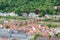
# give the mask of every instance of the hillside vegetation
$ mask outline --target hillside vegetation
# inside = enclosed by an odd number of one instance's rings
[[[34,9],[39,9],[40,13],[38,14],[58,14],[60,13],[52,8],[55,6],[60,6],[60,0],[0,0],[0,12],[8,12],[15,11],[15,12],[20,14],[21,13],[25,11],[27,9],[29,9],[30,12],[34,12],[36,10]]]

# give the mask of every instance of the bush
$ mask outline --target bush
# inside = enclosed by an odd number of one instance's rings
[[[51,27],[51,24],[45,24],[49,27]]]
[[[49,35],[49,38],[51,38],[51,35]]]
[[[53,19],[51,19],[46,18],[42,21],[49,21]]]
[[[34,39],[35,40],[36,40],[37,37],[42,36],[39,34],[35,34]]]
[[[57,27],[57,25],[55,24],[45,24],[49,27]]]
[[[59,33],[55,35],[58,36],[56,37],[60,38],[60,33]]]
[[[11,27],[7,26],[5,27],[8,29]]]
[[[47,17],[45,20],[44,18],[44,21],[48,21]]]

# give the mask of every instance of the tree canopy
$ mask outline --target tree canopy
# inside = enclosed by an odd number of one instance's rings
[[[0,12],[8,12],[15,11],[17,13],[21,13],[25,11],[27,9],[31,10],[30,11],[30,12],[34,12],[36,10],[34,9],[39,9],[41,14],[58,14],[60,13],[53,9],[54,6],[60,6],[60,0],[0,0]]]

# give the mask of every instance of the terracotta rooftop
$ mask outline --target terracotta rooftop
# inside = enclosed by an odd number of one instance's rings
[[[49,26],[42,25],[44,26],[39,26],[39,24],[35,23],[26,25],[26,26],[21,27],[20,25],[19,27],[20,22],[9,22],[7,23],[3,23],[3,25],[4,29],[7,25],[11,28],[9,29],[12,29],[25,33],[27,32],[28,34],[33,35],[36,33],[39,33],[43,35],[48,36],[50,34],[48,33],[52,31],[55,35],[57,33],[53,30],[51,30],[52,28],[47,27]],[[59,27],[59,29],[60,29],[60,28]]]

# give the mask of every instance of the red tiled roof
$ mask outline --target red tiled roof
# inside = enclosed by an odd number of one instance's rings
[[[11,27],[9,28],[12,29],[16,30],[20,27],[18,26],[12,22],[8,22],[10,23],[5,23],[3,24],[4,28],[7,26]]]
[[[23,28],[19,31],[26,32],[31,35],[34,35],[36,33],[45,34],[43,35],[48,36],[50,31],[50,30],[51,29],[46,26],[39,27],[39,25],[34,23],[35,24],[30,24],[26,26],[22,27]],[[12,29],[17,30],[21,28],[19,25],[20,22],[17,22],[17,26],[15,22],[10,22],[8,23],[4,23],[3,26],[6,27],[7,25]],[[36,30],[32,30],[32,27],[36,28],[34,29]],[[44,29],[44,32],[41,31]],[[30,28],[30,26],[31,26],[31,27]]]
[[[29,31],[28,34],[32,36],[34,35],[34,31],[32,30],[33,31]]]

